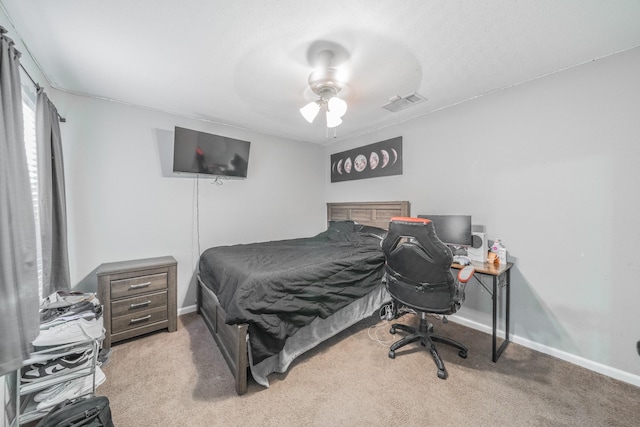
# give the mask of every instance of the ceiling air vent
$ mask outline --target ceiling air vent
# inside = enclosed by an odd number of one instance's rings
[[[397,112],[424,101],[427,99],[418,94],[419,93],[414,92],[414,93],[407,95],[403,97],[397,96],[390,98],[389,102],[381,106],[386,109],[392,112]]]

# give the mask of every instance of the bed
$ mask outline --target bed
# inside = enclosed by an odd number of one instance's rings
[[[240,395],[246,392],[249,371],[257,383],[268,387],[268,375],[275,372],[286,372],[290,364],[300,355],[352,325],[376,313],[390,298],[382,282],[384,255],[379,245],[390,219],[395,216],[409,216],[409,201],[381,202],[327,203],[327,229],[314,237],[209,248],[200,256],[198,278],[198,311],[211,333],[234,376],[236,393]]]

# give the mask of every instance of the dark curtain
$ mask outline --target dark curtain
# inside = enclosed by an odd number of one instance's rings
[[[25,151],[23,122],[22,99],[19,68],[19,60],[20,54],[15,48],[12,41],[3,34],[7,31],[0,27],[0,375],[18,369],[29,355],[31,343],[39,334],[39,295],[37,269],[36,241],[32,199]]]
[[[66,201],[61,136],[58,113],[56,108],[44,92],[42,88],[38,88],[36,115],[36,136],[38,156],[38,168],[40,221],[43,273],[43,298],[58,290],[70,290],[70,282],[67,240]]]

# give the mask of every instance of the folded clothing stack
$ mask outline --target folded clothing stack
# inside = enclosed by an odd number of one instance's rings
[[[40,307],[40,334],[33,342],[34,347],[45,347],[69,344],[86,341],[90,339],[104,339],[104,333],[102,313],[102,307],[95,293],[87,293],[58,291],[45,298]]]
[[[84,376],[69,381],[58,383],[41,391],[34,396],[34,401],[38,403],[36,407],[38,411],[47,410],[58,404],[67,400],[76,398],[93,392],[94,380],[92,376]],[[106,377],[100,367],[96,367],[95,372],[95,388],[105,382]]]
[[[23,367],[21,373],[21,383],[32,384],[49,379],[60,377],[60,381],[54,382],[46,381],[49,386],[32,395],[39,411],[50,408],[63,401],[88,394],[105,381],[105,375],[101,369],[100,344],[87,346],[83,343],[92,340],[103,340],[105,331],[103,325],[102,306],[95,293],[88,293],[57,291],[44,299],[40,306],[40,334],[32,343],[37,351],[32,355],[29,365]],[[79,376],[69,375],[77,372]]]
[[[82,349],[77,353],[67,354],[56,358],[44,360],[41,362],[36,362],[22,368],[22,383],[29,383],[44,379],[55,374],[64,374],[76,372],[84,368],[89,368],[93,363],[94,352],[93,347]]]

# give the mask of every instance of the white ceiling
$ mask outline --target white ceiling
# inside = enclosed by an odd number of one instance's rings
[[[640,0],[487,0],[483,1],[441,0],[326,0],[313,2],[296,0],[55,0],[0,0],[18,34],[8,34],[24,43],[53,87],[63,91],[97,97],[244,128],[272,135],[323,144],[336,140],[327,138],[322,118],[310,125],[301,116],[297,109],[314,99],[306,81],[313,68],[310,61],[319,47],[336,46],[344,55],[342,66],[348,75],[347,87],[340,93],[350,107],[337,131],[337,139],[349,138],[602,57],[640,46]],[[396,114],[381,108],[391,97],[417,92],[428,100]]]

